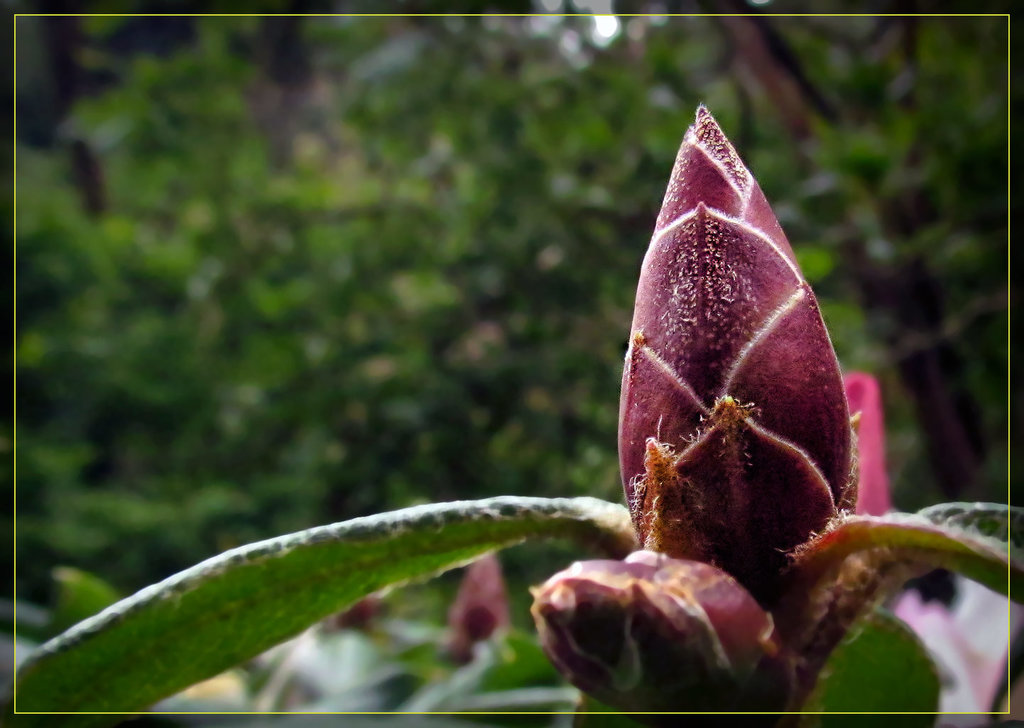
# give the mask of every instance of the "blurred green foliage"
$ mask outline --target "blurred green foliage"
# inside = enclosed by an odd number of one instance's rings
[[[126,594],[228,547],[306,527],[416,503],[505,494],[621,498],[615,445],[619,380],[637,275],[678,145],[699,101],[707,104],[761,183],[814,286],[843,365],[878,375],[886,400],[895,504],[907,510],[942,500],[1004,500],[1007,480],[1007,39],[1005,18],[622,18],[611,37],[597,35],[593,18],[83,18],[65,45],[50,19],[18,19],[17,278],[17,545],[19,598],[48,602],[51,568],[67,565],[98,573]],[[537,581],[545,572],[511,553],[510,578]],[[76,85],[61,84],[69,55]]]

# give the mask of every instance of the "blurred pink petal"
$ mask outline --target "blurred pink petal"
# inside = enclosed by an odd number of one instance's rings
[[[1010,635],[1019,631],[1024,613],[1024,606],[1011,604],[1008,611],[1008,599],[972,581],[957,576],[958,597],[950,609],[938,602],[924,603],[916,590],[906,591],[895,604],[893,612],[915,631],[938,665],[942,684],[939,710],[945,712],[977,713],[990,710],[997,691],[1006,675],[1006,658]],[[851,414],[860,413],[857,443],[859,463],[859,484],[856,514],[882,515],[891,509],[890,487],[885,465],[884,419],[878,382],[872,375],[852,371],[843,378]],[[976,715],[944,715],[938,722],[939,728],[968,728],[989,722],[989,717]]]
[[[997,691],[1006,675],[1006,660],[1009,637],[1019,631],[1024,610],[1024,606],[1011,603],[1008,622],[1008,599],[970,580],[957,577],[958,598],[950,609],[936,602],[924,603],[916,591],[907,591],[895,605],[894,612],[916,632],[939,666],[943,685],[939,710],[945,712],[982,712],[990,710]],[[985,721],[969,716],[943,716],[940,726],[973,726]]]
[[[843,378],[851,415],[860,412],[857,443],[859,462],[859,486],[856,513],[864,515],[882,515],[891,509],[889,482],[885,464],[885,449],[884,418],[878,381],[870,375],[859,372],[850,372]]]

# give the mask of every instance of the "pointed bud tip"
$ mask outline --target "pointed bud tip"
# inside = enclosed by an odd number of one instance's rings
[[[704,104],[700,104],[697,109],[694,123],[691,128],[697,144],[702,147],[712,160],[721,167],[731,181],[742,193],[746,194],[752,178],[747,168],[713,116]]]

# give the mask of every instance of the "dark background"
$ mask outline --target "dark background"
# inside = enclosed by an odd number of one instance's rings
[[[814,288],[844,369],[869,371],[883,384],[895,505],[906,511],[944,500],[1005,500],[1008,479],[1007,18],[623,17],[612,35],[600,36],[592,17],[530,18],[22,17],[17,22],[17,572],[19,601],[49,604],[54,567],[71,565],[98,575],[126,594],[228,547],[298,529],[416,503],[507,494],[621,498],[615,442],[619,381],[636,280],[678,145],[699,101],[708,105],[766,192]],[[516,592],[564,564],[537,566],[513,550],[506,563]],[[637,11],[700,12],[706,5],[647,3]],[[183,12],[194,8],[126,3],[124,11]],[[10,456],[14,429],[5,422],[0,444]],[[314,9],[264,2],[266,12]],[[409,12],[439,10],[428,3],[407,3]],[[899,12],[904,6],[876,2],[878,12]]]

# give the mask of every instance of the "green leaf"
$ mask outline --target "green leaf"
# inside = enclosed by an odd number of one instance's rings
[[[639,716],[618,711],[602,703],[588,694],[581,692],[573,722],[573,728],[639,728],[643,725],[657,724],[658,719],[651,716]],[[662,716],[662,720],[670,720],[680,721],[680,716]],[[696,716],[687,716],[691,720]]]
[[[333,725],[342,725],[346,728],[419,728],[490,728],[492,724],[487,721],[487,716],[474,716],[470,719],[460,716],[428,715],[411,716],[399,713],[391,714],[349,714],[336,720],[326,719],[323,723]],[[312,723],[320,722],[308,715],[300,714],[276,715],[275,714],[234,717],[220,716],[215,724],[219,728],[307,728]]]
[[[430,683],[395,709],[401,712],[562,712],[571,711],[579,695],[578,690],[564,685],[564,681],[546,656],[533,635],[511,630],[503,636],[478,643],[474,649],[472,661],[458,668],[446,680]],[[516,716],[515,725],[521,725],[523,716]],[[545,719],[538,724],[546,725],[550,722]]]
[[[70,567],[58,567],[53,570],[53,577],[58,586],[57,598],[49,627],[51,635],[59,633],[79,622],[97,613],[118,600],[119,596],[114,588],[99,577],[82,570]]]
[[[883,713],[900,712],[937,712],[940,686],[937,670],[917,637],[901,620],[886,612],[876,611],[860,621],[831,654],[803,711]],[[901,715],[899,725],[930,725],[934,723],[934,715]],[[821,724],[827,728],[840,718],[821,715]],[[877,726],[878,715],[863,716]],[[851,716],[842,716],[842,725],[850,725]]]
[[[851,554],[870,550],[880,554],[878,558],[894,562],[905,561],[930,567],[940,567],[959,572],[997,592],[1011,595],[1018,600],[1024,598],[1024,551],[1021,547],[1024,524],[1024,509],[985,503],[952,503],[929,507],[917,514],[893,513],[883,516],[850,516],[801,548],[790,571],[791,589],[805,589],[834,573],[835,567]]]
[[[999,543],[999,550],[1005,550],[1005,544],[1009,544],[1011,560],[1018,562],[1024,560],[1024,508],[1010,508],[1002,504],[976,503],[953,503],[935,504],[920,511],[917,514],[936,524],[970,535],[974,538],[990,540]]]
[[[573,687],[525,687],[522,688],[490,692],[480,692],[465,697],[458,708],[462,711],[475,712],[499,712],[503,713],[524,711],[532,713],[541,712],[567,712],[573,709],[579,692]],[[544,720],[544,725],[550,721]]]
[[[628,512],[622,507],[591,498],[558,499],[499,497],[484,500],[425,505],[307,530],[230,550],[134,594],[43,645],[18,672],[15,697],[18,711],[139,711],[167,696],[256,655],[373,591],[465,564],[486,551],[514,544],[529,538],[566,537],[621,557],[635,547]],[[80,722],[100,725],[117,720],[108,716],[82,716]]]

